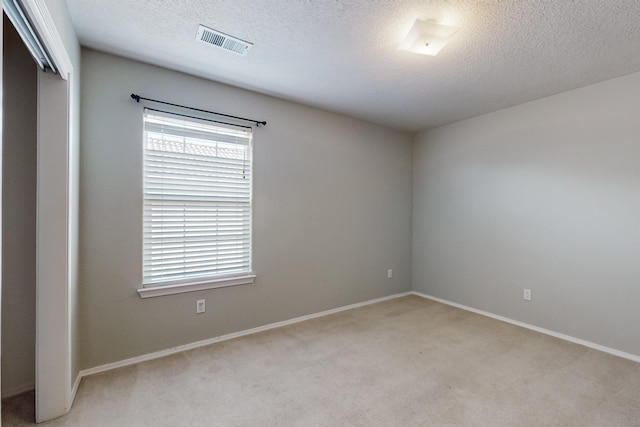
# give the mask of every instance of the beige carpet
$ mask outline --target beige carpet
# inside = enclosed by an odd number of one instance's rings
[[[640,364],[437,303],[411,296],[385,302],[230,341],[86,378],[82,382],[74,407],[68,415],[45,425],[78,426],[640,426]],[[30,425],[23,418],[33,416],[32,394],[3,403],[3,426]]]

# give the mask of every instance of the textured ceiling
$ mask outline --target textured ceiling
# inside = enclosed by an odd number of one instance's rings
[[[490,1],[442,0],[66,0],[81,43],[86,46],[374,122],[405,130],[416,131],[459,120],[640,70],[640,0],[500,0]],[[395,49],[417,18],[462,26],[453,40],[435,57],[418,55]],[[199,23],[255,44],[245,58],[194,41]]]

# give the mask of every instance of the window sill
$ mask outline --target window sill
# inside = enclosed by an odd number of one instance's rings
[[[249,284],[253,283],[256,277],[255,275],[248,275],[238,277],[218,279],[190,283],[169,285],[163,285],[144,287],[137,290],[138,293],[141,298],[148,298],[176,294],[211,289]]]

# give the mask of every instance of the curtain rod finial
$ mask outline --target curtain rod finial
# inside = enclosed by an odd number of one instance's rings
[[[141,98],[140,96],[135,94],[131,94],[131,98],[135,100],[137,101],[135,102],[140,102],[140,98]]]

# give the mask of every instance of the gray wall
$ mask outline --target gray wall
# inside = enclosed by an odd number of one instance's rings
[[[36,278],[35,274],[36,192],[37,69],[36,64],[6,16],[3,25],[4,30],[3,135],[2,244],[3,259],[2,266],[2,397],[33,389],[35,380],[35,338]]]
[[[414,290],[563,333],[640,356],[640,179],[640,72],[446,126],[417,135],[414,146],[413,283]],[[522,300],[523,287],[532,289],[533,301]]]
[[[236,331],[410,290],[412,166],[412,147],[410,135],[327,112],[102,53],[82,49],[81,206],[81,365],[87,368]],[[130,93],[268,121],[268,125],[254,132],[254,268],[257,275],[256,284],[141,300],[136,291],[141,285],[141,170],[142,106],[129,99]],[[195,301],[205,297],[208,312],[195,315]],[[387,268],[394,268],[394,278],[387,280]]]

